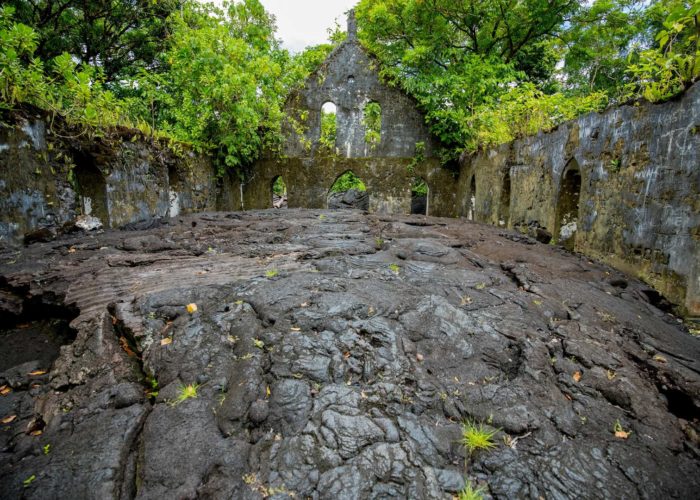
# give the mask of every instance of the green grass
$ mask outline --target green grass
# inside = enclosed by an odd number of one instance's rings
[[[460,491],[457,496],[458,500],[483,500],[483,495],[484,489],[480,487],[474,489],[470,481],[466,483],[466,484],[463,490]]]
[[[389,267],[390,269],[393,273],[398,275],[400,272],[401,267],[396,264],[390,264]]]
[[[266,277],[269,278],[273,278],[277,276],[278,276],[279,273],[278,270],[274,269],[269,269],[271,270],[266,271]]]
[[[172,406],[177,405],[189,399],[198,398],[198,388],[201,386],[198,384],[189,384],[187,385],[181,385],[178,390],[178,395]]]
[[[462,443],[465,447],[470,455],[479,450],[490,450],[496,447],[496,444],[493,438],[501,429],[492,429],[487,427],[480,423],[478,424],[470,420],[466,420],[462,425]]]

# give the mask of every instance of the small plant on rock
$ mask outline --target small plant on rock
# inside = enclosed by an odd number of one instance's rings
[[[470,455],[479,450],[489,450],[495,448],[496,444],[493,438],[501,429],[492,429],[487,427],[480,423],[478,424],[471,420],[466,420],[462,425],[462,443],[466,448]]]
[[[173,404],[173,406],[177,405],[189,399],[198,398],[198,388],[201,386],[198,384],[189,384],[187,385],[181,385],[178,390],[178,395],[176,399]]]
[[[269,278],[273,278],[277,276],[278,276],[279,273],[278,270],[274,269],[269,269],[271,270],[266,271],[266,277]]]
[[[471,481],[467,481],[464,488],[458,493],[457,498],[459,500],[483,500],[484,489],[481,487],[474,488],[471,483]]]

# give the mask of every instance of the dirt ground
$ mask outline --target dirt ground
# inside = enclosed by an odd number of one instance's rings
[[[0,498],[220,498],[224,499],[287,498],[450,498],[468,482],[495,498],[698,498],[700,491],[700,339],[691,336],[644,284],[585,258],[512,232],[455,219],[369,215],[360,211],[272,210],[242,213],[212,213],[182,217],[150,229],[63,236],[55,241],[0,249]],[[464,443],[465,422],[494,434],[492,447],[470,451]]]

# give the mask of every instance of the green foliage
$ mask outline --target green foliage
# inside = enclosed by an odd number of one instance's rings
[[[426,182],[421,178],[416,178],[413,183],[411,191],[413,196],[422,197],[427,196],[428,192],[428,186]]]
[[[286,186],[282,177],[278,175],[275,179],[272,186],[272,190],[274,194],[281,197],[286,195],[287,191]]]
[[[625,82],[629,80],[626,71],[628,60],[636,59],[644,45],[649,45],[653,36],[650,32],[649,17],[645,8],[646,3],[639,0],[597,0],[581,7],[574,17],[568,30],[563,33],[560,47],[564,55],[564,66],[562,71],[566,88],[577,94],[604,91],[613,99],[620,97]]]
[[[232,168],[249,164],[257,158],[263,146],[272,146],[278,139],[281,120],[281,97],[286,91],[283,68],[289,61],[288,55],[280,50],[274,36],[274,23],[258,0],[245,0],[235,3],[225,2],[223,11],[210,4],[201,5],[195,2],[187,2],[180,15],[171,16],[170,22],[171,34],[167,50],[160,56],[160,62],[166,70],[161,74],[142,72],[136,81],[140,91],[139,114],[147,118],[155,127],[166,131],[179,140],[216,152],[221,166]]]
[[[381,110],[381,106],[375,102],[370,102],[365,107],[363,111],[363,116],[362,123],[365,129],[365,142],[369,145],[371,150],[375,149],[379,144],[381,140],[381,125],[382,121]]]
[[[503,94],[497,102],[479,107],[468,121],[476,132],[467,144],[467,150],[475,150],[481,147],[487,147],[510,141],[517,137],[534,134],[541,130],[546,131],[551,130],[559,124],[585,113],[604,109],[608,102],[606,94],[597,92],[582,96],[567,96],[561,93],[548,95],[537,89],[534,84],[525,82]]]
[[[3,6],[0,10],[0,101],[0,109],[11,109],[22,103],[31,104],[64,116],[71,123],[99,127],[116,124],[129,123],[124,104],[117,99],[114,94],[103,87],[102,74],[90,65],[79,65],[67,54],[63,54],[45,63],[35,56],[39,38],[36,32],[31,28],[13,20],[13,8]]]
[[[336,113],[323,110],[321,112],[321,122],[319,144],[321,153],[323,153],[332,155],[336,153],[337,124]]]
[[[356,8],[361,41],[381,61],[381,73],[384,79],[401,87],[414,96],[425,113],[430,129],[450,152],[444,159],[454,159],[465,149],[472,150],[478,145],[475,112],[495,103],[515,82],[527,80],[529,70],[535,79],[544,79],[553,67],[551,47],[544,43],[560,34],[566,16],[578,8],[578,2],[567,0],[501,0],[492,2],[440,0],[426,2],[419,0],[362,0]]]
[[[167,17],[178,11],[183,0],[134,0],[130,1],[108,0],[7,0],[6,4],[15,8],[17,21],[32,27],[36,35],[37,45],[36,56],[45,62],[67,52],[79,63],[95,67],[99,66],[107,82],[115,84],[113,90],[117,90],[119,80],[134,74],[140,69],[156,70],[157,55],[163,50],[167,41]]]
[[[273,278],[278,276],[279,274],[278,270],[276,269],[269,269],[271,270],[267,270],[266,273],[265,272],[267,278]]]
[[[32,475],[23,480],[23,486],[26,488],[30,486],[36,479],[36,475],[32,474]]]
[[[496,445],[493,438],[500,430],[488,428],[483,424],[478,424],[471,420],[467,420],[462,425],[462,443],[466,448],[470,455],[479,450],[492,450]]]
[[[641,97],[652,102],[667,100],[682,91],[700,76],[700,65],[698,61],[700,51],[698,43],[700,36],[700,0],[684,1],[668,1],[670,11],[655,39],[658,43],[657,47],[641,52],[639,59],[635,64],[631,64],[628,71],[633,81],[626,86],[627,97],[632,98]]]
[[[345,192],[351,189],[354,189],[360,191],[366,191],[366,187],[360,178],[355,175],[352,171],[346,172],[337,179],[331,188],[329,192]]]
[[[463,489],[458,493],[457,498],[459,500],[483,500],[483,496],[484,490],[482,487],[474,488],[469,480]]]

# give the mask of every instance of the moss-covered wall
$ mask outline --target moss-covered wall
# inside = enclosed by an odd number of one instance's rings
[[[551,232],[555,241],[559,238],[558,202],[562,189],[562,178],[568,170],[578,169],[581,177],[577,230],[572,242],[575,250],[608,263],[646,281],[674,302],[683,306],[688,315],[700,316],[700,160],[698,153],[700,142],[700,85],[695,85],[678,99],[659,105],[645,104],[612,108],[601,114],[593,113],[563,125],[553,132],[525,138],[475,156],[463,158],[458,186],[459,214],[467,217],[471,175],[476,179],[476,219],[483,222],[505,225],[511,228],[542,227]],[[500,198],[507,173],[512,181],[508,210]],[[506,221],[502,215],[507,212],[511,215]]]
[[[5,241],[18,241],[26,233],[39,228],[57,228],[79,215],[89,212],[100,219],[105,227],[116,227],[177,213],[215,209],[216,191],[214,172],[209,158],[187,152],[176,154],[168,148],[145,138],[137,131],[120,130],[96,136],[85,134],[71,134],[64,128],[57,133],[58,124],[49,127],[50,120],[38,113],[13,117],[14,125],[0,130],[0,238]]]

